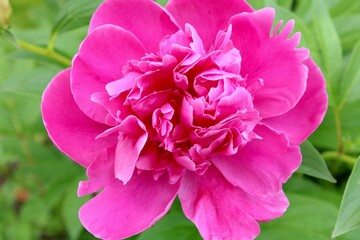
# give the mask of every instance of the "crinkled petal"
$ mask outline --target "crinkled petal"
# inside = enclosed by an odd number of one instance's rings
[[[146,47],[148,53],[155,52],[159,49],[159,43],[162,38],[168,35],[170,35],[178,31],[179,29],[171,19],[170,15],[160,6],[155,1],[147,0],[108,0],[103,2],[96,11],[93,16],[90,23],[89,32],[102,25],[109,24],[119,26],[133,33]]]
[[[259,234],[260,230],[257,221],[266,221],[281,216],[288,207],[288,202],[284,194],[280,192],[273,195],[261,196],[250,195],[229,183],[213,165],[201,176],[188,171],[183,177],[179,191],[179,196],[185,215],[194,222],[205,240],[221,239],[234,240],[244,240],[253,239]]]
[[[106,92],[106,84],[119,79],[123,78],[122,70],[129,60],[136,59],[140,59],[145,53],[145,48],[137,38],[131,33],[119,27],[110,25],[106,25],[98,28],[89,34],[82,44],[77,55],[75,56],[71,73],[71,86],[72,92],[77,103],[81,109],[86,115],[95,120],[102,123],[106,122],[105,119],[108,113],[101,105],[92,101],[91,97],[93,93],[102,92]]]
[[[264,119],[262,122],[279,132],[283,132],[289,138],[291,143],[297,145],[301,143],[319,126],[323,119],[327,109],[327,98],[325,82],[324,78],[319,68],[310,57],[305,63],[309,70],[309,73],[307,83],[307,88],[302,98],[296,106],[288,112],[281,116],[267,119]]]
[[[308,73],[308,69],[302,62],[308,58],[308,51],[304,49],[296,49],[300,36],[295,35],[287,40],[282,34],[274,35],[270,36],[275,13],[274,9],[266,8],[252,13],[242,13],[232,17],[230,22],[233,26],[231,38],[235,47],[239,50],[242,58],[241,67],[241,75],[247,78],[247,84],[250,85],[262,78],[264,87],[254,93],[254,103],[255,107],[260,113],[261,117],[267,117],[278,116],[285,113],[296,105],[304,93],[306,88],[306,81]],[[289,32],[287,27],[286,32]]]
[[[102,139],[95,140],[96,136],[106,130],[107,126],[96,122],[86,116],[79,108],[73,98],[70,88],[70,69],[66,69],[57,75],[50,83],[44,93],[41,107],[43,120],[50,137],[56,146],[63,152],[76,162],[85,167],[88,167],[102,150],[110,145],[112,138]]]
[[[107,187],[99,194],[81,207],[79,212],[80,220],[87,230],[97,237],[102,239],[115,240],[127,238],[140,232],[148,228],[163,216],[169,209],[178,191],[179,184],[169,184],[167,176],[163,176],[155,181],[151,173],[144,172],[135,176],[125,185],[118,181]]]
[[[279,134],[265,126],[257,125],[253,131],[262,139],[254,139],[241,148],[236,155],[230,157],[216,156],[212,161],[228,181],[241,188],[245,191],[251,194],[272,194],[281,191],[283,182],[284,184],[292,174],[299,166],[301,162],[301,154],[298,146],[290,146],[287,139],[284,134]]]
[[[183,28],[187,22],[192,25],[198,32],[204,44],[205,50],[208,50],[210,46],[214,43],[217,35],[220,30],[223,30],[227,27],[229,19],[234,15],[244,12],[254,12],[253,8],[244,0],[218,0],[214,1],[204,0],[170,0],[166,6],[166,9],[173,15],[180,26]]]

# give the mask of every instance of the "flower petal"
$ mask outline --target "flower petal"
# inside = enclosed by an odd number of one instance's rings
[[[58,148],[67,155],[82,166],[87,167],[91,164],[102,150],[111,144],[111,139],[101,139],[95,140],[96,136],[105,131],[108,126],[95,122],[84,114],[78,107],[72,96],[70,88],[70,69],[66,69],[57,75],[50,83],[43,95],[42,103],[41,107],[44,124],[51,139]]]
[[[191,0],[170,0],[166,6],[166,9],[173,15],[180,26],[183,28],[187,22],[194,27],[200,36],[204,44],[205,50],[208,50],[213,42],[214,44],[217,33],[221,30],[223,30],[227,27],[229,19],[234,15],[244,12],[254,12],[253,8],[244,0],[216,0],[218,1],[200,0],[195,1]]]
[[[107,0],[99,6],[92,18],[90,23],[89,32],[102,25],[109,24],[119,26],[133,33],[144,45],[149,53],[158,51],[160,40],[167,35],[170,35],[178,31],[179,29],[165,10],[153,1],[149,0]]]
[[[297,105],[292,109],[283,115],[276,117],[262,120],[262,122],[276,131],[283,132],[289,138],[291,143],[297,145],[301,143],[319,126],[323,119],[327,109],[327,98],[325,82],[324,78],[319,68],[310,57],[305,63],[309,70],[307,84],[307,88],[303,96]]]
[[[242,58],[241,67],[241,75],[247,78],[248,86],[262,78],[264,86],[254,94],[254,104],[256,109],[259,110],[261,117],[266,117],[279,116],[295,106],[303,95],[306,88],[306,81],[308,73],[308,69],[302,62],[308,58],[308,51],[305,49],[296,49],[301,35],[297,34],[288,39],[282,33],[270,35],[275,13],[274,9],[266,8],[261,10],[250,13],[242,13],[232,17],[230,22],[233,26],[231,38],[235,47],[239,50]],[[286,33],[289,33],[289,29],[292,25],[287,23]]]
[[[238,151],[237,155],[229,157],[218,156],[211,160],[229,182],[238,187],[251,194],[272,194],[281,191],[282,187],[282,183],[286,182],[291,175],[299,166],[301,162],[301,154],[298,146],[290,146],[286,137],[282,134],[278,134],[267,127],[259,125],[253,131],[263,139],[253,139]]]
[[[71,73],[71,87],[75,100],[83,112],[91,118],[104,124],[108,112],[100,105],[90,100],[93,93],[102,92],[106,92],[106,84],[119,79],[123,77],[122,68],[129,60],[136,59],[140,59],[145,53],[145,49],[138,39],[131,33],[117,26],[105,25],[97,29],[89,34],[82,44],[77,55],[75,56]]]
[[[266,221],[281,216],[288,206],[288,202],[285,196],[282,192],[267,196],[255,196],[247,194],[239,188],[235,187],[228,182],[214,166],[208,168],[205,174],[200,176],[188,171],[184,176],[179,191],[179,196],[185,215],[194,222],[205,240],[219,239],[236,240],[240,239],[243,240],[253,239],[259,234],[260,229],[256,221]]]
[[[120,180],[125,184],[130,180],[135,170],[135,166],[138,159],[141,151],[146,143],[148,135],[145,125],[139,120],[135,117],[131,115],[124,120],[118,127],[119,132],[118,143],[116,148],[115,163],[115,177]]]
[[[79,211],[80,220],[87,230],[97,237],[103,239],[113,240],[126,238],[136,234],[144,230],[152,225],[164,215],[169,209],[175,197],[178,190],[179,184],[169,185],[167,176],[161,176],[156,182],[150,172],[144,172],[135,176],[124,186],[120,181],[116,181],[102,192],[85,204]]]

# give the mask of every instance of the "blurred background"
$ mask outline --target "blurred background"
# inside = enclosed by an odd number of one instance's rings
[[[0,240],[29,240],[96,239],[83,228],[78,219],[77,212],[81,205],[90,199],[89,195],[78,199],[76,193],[79,180],[86,179],[85,170],[60,153],[48,138],[41,119],[40,106],[42,92],[55,74],[66,67],[83,39],[86,35],[89,19],[101,0],[10,0],[11,10],[7,0],[0,0],[0,23],[1,27],[0,52]],[[284,187],[292,205],[284,217],[262,225],[262,232],[258,239],[321,240],[329,240],[336,224],[337,229],[333,235],[337,239],[360,240],[360,230],[350,231],[360,225],[360,175],[354,167],[360,149],[360,1],[348,0],[248,0],[256,10],[268,6],[275,7],[277,20],[296,19],[295,31],[302,31],[302,45],[310,49],[312,56],[320,66],[327,79],[329,98],[329,110],[322,125],[302,146],[304,157],[304,164],[301,168]],[[152,228],[132,239],[147,240],[186,240],[201,239],[195,227],[182,214],[180,204],[176,201],[169,214]],[[350,190],[344,194],[346,184]],[[351,172],[353,172],[352,180],[348,181]],[[164,5],[167,1],[157,1]]]

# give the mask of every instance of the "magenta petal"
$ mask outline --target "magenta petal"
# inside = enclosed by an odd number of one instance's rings
[[[258,90],[254,95],[254,103],[255,107],[260,113],[261,117],[271,117],[283,114],[296,105],[304,93],[306,88],[306,81],[308,73],[308,69],[302,62],[308,58],[308,51],[304,49],[296,49],[299,39],[299,35],[286,39],[282,33],[278,35],[271,35],[271,30],[275,14],[274,9],[266,8],[255,12],[239,14],[233,17],[230,22],[233,26],[231,38],[235,47],[239,50],[242,58],[241,65],[241,75],[246,76],[248,85],[252,85],[255,81],[263,80],[263,87]],[[284,31],[289,32],[288,26]]]
[[[176,32],[180,29],[174,24],[169,15],[164,9],[153,1],[149,0],[108,0],[101,4],[93,16],[90,23],[89,31],[92,31],[96,28],[103,25],[108,24],[119,26],[133,33],[146,47],[148,52],[156,52],[159,47],[159,43],[162,38]]]
[[[122,70],[129,60],[136,59],[140,59],[145,53],[145,49],[138,39],[131,33],[117,26],[105,25],[97,29],[89,34],[80,47],[79,53],[75,56],[71,73],[71,86],[72,92],[77,103],[84,113],[94,120],[104,123],[108,112],[100,105],[90,100],[93,93],[102,92],[106,92],[106,84],[119,79],[123,78]]]
[[[118,143],[116,148],[115,159],[115,177],[120,180],[125,184],[130,180],[134,172],[136,163],[139,157],[140,153],[144,146],[147,140],[148,134],[146,128],[142,122],[135,117],[130,115],[117,127],[119,131]]]
[[[85,204],[79,211],[79,215],[82,223],[88,231],[97,237],[103,239],[114,240],[126,238],[136,234],[144,230],[152,225],[164,215],[169,209],[178,191],[178,184],[172,185],[168,183],[167,177],[161,177],[155,181],[150,173],[143,172],[142,174],[136,175],[124,186],[120,181],[116,181],[111,185],[105,188],[105,190]]]
[[[70,90],[70,69],[66,69],[57,75],[50,83],[44,93],[41,107],[43,120],[50,137],[56,146],[63,152],[75,161],[85,167],[88,167],[102,150],[110,145],[109,139],[101,139],[95,140],[97,135],[106,130],[107,126],[95,122],[89,118],[79,109],[74,100]]]
[[[244,0],[223,0],[219,1],[199,0],[170,0],[166,6],[166,8],[175,18],[183,29],[186,23],[188,23],[196,29],[204,44],[205,50],[207,50],[215,40],[217,33],[227,27],[229,19],[234,15],[244,12],[252,12],[254,11],[250,5]]]
[[[325,82],[324,78],[319,68],[310,57],[305,63],[309,70],[307,84],[307,88],[302,98],[296,106],[288,112],[281,116],[267,119],[261,121],[278,132],[284,132],[292,144],[301,144],[319,125],[323,119],[327,109],[327,98]]]
[[[179,191],[179,196],[185,215],[194,222],[205,240],[219,239],[240,240],[248,240],[253,239],[259,234],[260,230],[257,221],[269,220],[281,216],[288,206],[288,201],[282,192],[266,196],[253,196],[246,193],[239,188],[235,187],[227,181],[215,167],[209,167],[203,176],[199,176],[191,172],[187,172],[184,176]]]
[[[258,125],[254,130],[255,133],[263,139],[254,139],[248,143],[243,148],[239,149],[237,155],[229,157],[215,157],[212,161],[228,181],[241,188],[245,191],[251,194],[272,194],[281,191],[283,182],[284,184],[292,174],[299,166],[301,162],[301,154],[298,146],[289,146],[288,140],[283,134],[279,134],[264,126]]]

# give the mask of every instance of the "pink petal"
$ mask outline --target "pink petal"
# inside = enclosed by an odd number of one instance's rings
[[[233,15],[243,12],[253,12],[252,7],[243,0],[223,0],[219,1],[197,0],[198,1],[190,0],[170,0],[166,6],[166,8],[175,18],[183,29],[186,23],[188,23],[194,27],[200,36],[204,44],[205,50],[208,50],[212,43],[214,43],[218,31],[226,28],[229,20]]]
[[[238,187],[251,194],[273,194],[282,190],[282,183],[286,182],[291,175],[299,166],[301,162],[301,154],[298,146],[289,146],[288,141],[284,134],[279,134],[264,126],[258,125],[254,130],[255,133],[263,139],[253,139],[238,151],[237,155],[229,157],[218,156],[211,160],[229,182]]]
[[[115,146],[108,149],[104,149],[98,156],[91,164],[87,169],[86,173],[90,180],[82,181],[79,183],[78,192],[79,197],[97,192],[107,186],[111,185],[116,180],[114,176]]]
[[[119,27],[107,25],[98,28],[89,34],[80,47],[78,55],[76,55],[73,61],[73,66],[71,74],[71,87],[75,100],[83,112],[91,118],[97,121],[104,123],[107,112],[104,108],[91,100],[92,93],[102,92],[106,92],[105,88],[107,83],[123,78],[122,70],[124,65],[130,60],[135,59],[139,59],[145,54],[145,50],[143,46],[137,38],[129,32]]]
[[[135,176],[124,186],[120,181],[116,181],[102,192],[85,204],[79,211],[80,220],[87,230],[97,237],[103,239],[114,240],[126,238],[136,234],[148,228],[163,216],[169,209],[177,193],[179,184],[172,185],[168,183],[167,177],[161,177],[155,181],[150,173],[144,172]]]
[[[115,177],[120,180],[125,184],[130,180],[134,172],[136,163],[139,157],[140,153],[144,146],[147,140],[148,134],[144,125],[140,120],[133,116],[130,116],[124,120],[117,128],[119,132],[118,143],[116,148],[115,159]]]
[[[246,193],[239,188],[235,187],[228,182],[215,167],[209,167],[205,174],[200,176],[188,171],[184,176],[179,191],[179,196],[185,215],[194,222],[205,240],[219,239],[236,240],[244,240],[253,239],[259,234],[260,230],[257,221],[269,220],[281,216],[288,206],[288,201],[282,192],[267,196],[253,196]]]
[[[174,24],[169,15],[164,9],[153,1],[149,0],[108,0],[101,4],[93,16],[90,23],[89,31],[92,31],[96,28],[103,25],[108,24],[119,26],[133,33],[146,47],[148,53],[155,52],[159,49],[159,43],[162,38],[176,32],[180,29]]]
[[[308,71],[307,67],[302,62],[308,58],[308,51],[304,49],[295,49],[299,42],[299,35],[294,35],[291,39],[286,39],[282,34],[270,36],[275,13],[273,8],[267,8],[251,13],[244,13],[233,16],[230,22],[233,26],[232,39],[234,45],[240,52],[242,58],[241,69],[241,76],[247,76],[248,86],[262,78],[264,86],[257,91],[254,96],[254,104],[256,109],[260,111],[261,117],[279,116],[295,106],[303,95],[306,88],[306,82]]]
[[[84,167],[88,167],[102,150],[112,144],[111,139],[101,139],[95,140],[96,136],[105,131],[108,126],[95,122],[89,118],[79,109],[74,100],[70,90],[70,69],[66,69],[57,75],[50,83],[44,93],[41,107],[44,124],[51,139],[58,148],[72,159]]]
[[[304,95],[295,107],[283,115],[276,117],[262,120],[262,122],[277,131],[282,132],[289,138],[291,143],[297,145],[303,142],[319,125],[323,119],[327,109],[327,98],[325,82],[324,78],[319,68],[310,57],[305,63],[309,70],[309,73],[307,83],[307,88]]]

